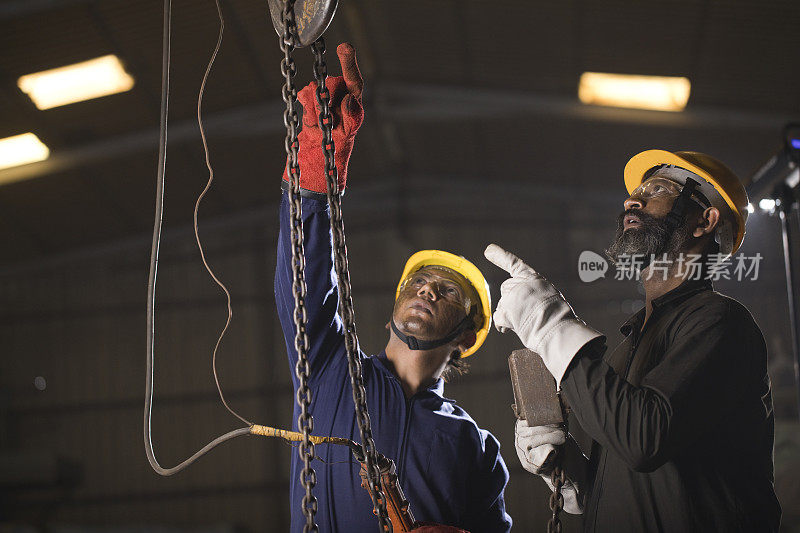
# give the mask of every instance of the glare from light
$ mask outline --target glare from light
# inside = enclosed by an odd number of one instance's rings
[[[0,140],[0,169],[8,168],[35,162],[44,160],[48,158],[50,153],[48,148],[34,133],[27,133],[6,138]]]
[[[127,73],[118,57],[114,55],[107,55],[87,61],[23,76],[18,79],[18,87],[29,96],[39,110],[43,110],[130,90],[134,84],[134,79]]]
[[[752,203],[748,203],[746,207],[747,212],[750,214],[752,214],[755,210],[754,205],[753,207]]]
[[[590,72],[586,72],[581,75],[578,93],[579,98],[584,104],[667,111],[681,111],[686,107],[690,93],[691,84],[688,78],[678,77],[632,75]]]
[[[792,189],[796,188],[800,183],[800,169],[796,165],[790,173],[785,179],[785,183]]]
[[[776,205],[775,199],[765,198],[759,201],[759,208],[764,211],[773,211]]]

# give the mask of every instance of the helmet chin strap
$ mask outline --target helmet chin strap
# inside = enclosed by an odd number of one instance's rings
[[[471,316],[467,314],[455,327],[448,335],[440,339],[427,341],[418,339],[411,335],[407,335],[401,332],[395,323],[392,316],[390,324],[392,330],[398,338],[402,341],[412,350],[430,350],[448,344],[458,337],[464,331],[475,326]]]
[[[674,233],[686,220],[686,213],[692,199],[691,198],[699,184],[698,182],[691,178],[687,178],[678,196],[675,200],[670,211],[666,216],[666,222],[670,235]],[[651,262],[652,256],[648,256],[643,259],[640,269],[640,272],[649,266]]]

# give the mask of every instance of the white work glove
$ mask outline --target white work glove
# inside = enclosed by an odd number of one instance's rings
[[[570,514],[583,514],[584,510],[583,498],[577,485],[571,480],[567,478],[560,491],[563,498],[563,510]],[[551,491],[554,491],[554,486],[549,476],[540,476],[543,477]]]
[[[512,275],[501,286],[501,296],[493,316],[496,328],[502,333],[511,330],[517,334],[525,347],[539,354],[547,368],[554,377],[559,388],[561,380],[572,359],[587,342],[602,335],[577,318],[571,307],[561,294],[550,282],[513,254],[494,244],[489,244],[484,253],[487,259]]]
[[[554,489],[550,476],[554,467],[556,456],[560,448],[565,455],[562,459],[562,465],[568,477],[561,489],[561,493],[564,500],[564,510],[571,514],[583,514],[582,496],[579,492],[578,482],[569,477],[571,465],[578,476],[582,476],[586,461],[576,444],[573,451],[571,446],[564,447],[566,440],[566,432],[563,425],[529,426],[525,420],[517,420],[515,428],[515,447],[519,459],[524,469],[540,476],[545,480],[551,491]]]
[[[526,420],[517,420],[515,427],[515,446],[518,457],[524,469],[533,474],[548,476],[553,468],[553,464],[557,451],[556,446],[564,445],[566,438],[566,433],[563,426],[559,424],[529,427]]]

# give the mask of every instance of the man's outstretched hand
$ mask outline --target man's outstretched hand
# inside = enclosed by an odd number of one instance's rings
[[[493,316],[496,328],[501,332],[514,331],[519,337],[525,347],[539,354],[547,368],[559,384],[570,362],[584,344],[602,335],[576,317],[571,307],[558,290],[547,280],[517,256],[495,244],[490,244],[484,252],[485,258],[511,275],[501,286],[501,296]]]
[[[342,43],[337,48],[337,54],[342,68],[343,76],[327,77],[326,86],[330,94],[330,107],[332,118],[332,132],[335,149],[335,159],[338,176],[339,191],[343,191],[346,184],[348,163],[353,146],[356,133],[363,122],[363,110],[362,103],[363,79],[357,64],[355,50],[349,43]],[[317,100],[317,83],[313,81],[298,93],[298,100],[303,107],[303,125],[298,137],[298,163],[300,167],[300,186],[305,190],[321,193],[327,192],[327,181],[325,175],[325,161],[322,148],[323,135],[319,123],[319,106]],[[284,180],[289,181],[288,168],[284,169]]]

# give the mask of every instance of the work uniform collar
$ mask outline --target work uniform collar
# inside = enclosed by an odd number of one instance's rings
[[[454,402],[448,399],[443,396],[444,390],[444,381],[442,378],[438,378],[431,386],[426,389],[426,392],[436,395],[440,397],[445,401]]]
[[[684,281],[677,287],[652,301],[653,311],[653,315],[650,320],[658,313],[680,303],[695,294],[705,290],[713,290],[712,282],[706,279],[694,280],[689,279]],[[627,337],[634,329],[638,331],[642,327],[646,311],[644,307],[627,319],[620,328],[620,332]]]
[[[440,377],[430,386],[426,389],[419,391],[413,396],[417,398],[424,397],[433,397],[441,402],[445,402],[455,404],[455,400],[447,398],[443,396],[444,390],[444,380]],[[388,360],[384,349],[374,358],[377,362],[380,368],[400,385],[399,378],[389,369]]]

